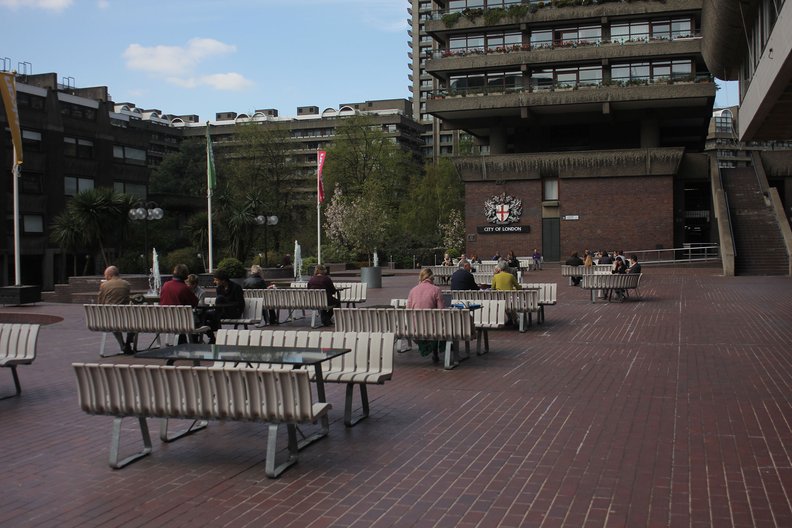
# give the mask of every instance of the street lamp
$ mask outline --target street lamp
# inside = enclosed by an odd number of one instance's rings
[[[159,220],[163,218],[165,212],[154,202],[149,202],[141,201],[136,204],[136,207],[130,208],[128,215],[130,219],[134,221],[141,220],[145,221],[144,224],[144,251],[146,268],[149,269],[148,258],[148,222],[154,220]]]
[[[268,263],[268,251],[267,226],[272,226],[277,225],[278,221],[278,217],[274,215],[259,215],[255,217],[256,224],[264,226],[264,267],[267,267]]]

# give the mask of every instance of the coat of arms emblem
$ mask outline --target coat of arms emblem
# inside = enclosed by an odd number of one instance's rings
[[[499,224],[508,224],[517,222],[522,214],[522,205],[521,200],[502,192],[502,195],[496,195],[485,201],[485,214],[486,218],[490,223]]]

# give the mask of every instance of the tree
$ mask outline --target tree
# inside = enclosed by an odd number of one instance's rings
[[[113,240],[120,241],[125,233],[128,222],[128,212],[135,199],[129,196],[115,192],[108,188],[96,188],[83,191],[74,196],[67,204],[67,209],[55,219],[53,226],[54,240],[59,243],[64,251],[73,251],[80,245],[100,252],[105,267],[110,264],[106,248],[106,240]]]
[[[205,141],[196,138],[192,138],[181,142],[178,151],[168,154],[154,170],[150,178],[149,191],[156,194],[168,194],[192,196],[206,196],[206,170]]]
[[[452,163],[446,159],[442,159],[435,165],[426,165],[424,174],[414,176],[411,181],[409,195],[401,204],[399,219],[399,224],[405,232],[410,234],[422,245],[426,247],[436,246],[442,243],[442,237],[441,226],[448,223],[451,212],[464,210],[464,187]]]

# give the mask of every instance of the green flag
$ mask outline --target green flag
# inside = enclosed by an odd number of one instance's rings
[[[210,191],[216,187],[216,177],[212,144],[212,141],[209,132],[209,123],[207,120],[206,125],[206,141],[207,163],[207,190]]]

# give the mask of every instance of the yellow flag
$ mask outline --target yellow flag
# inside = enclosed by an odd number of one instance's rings
[[[15,164],[20,166],[23,162],[22,143],[19,114],[16,102],[16,95],[15,74],[7,72],[0,72],[0,91],[5,109],[16,157]]]

